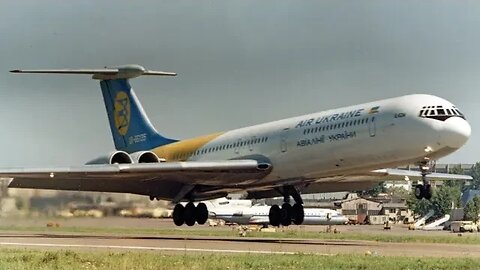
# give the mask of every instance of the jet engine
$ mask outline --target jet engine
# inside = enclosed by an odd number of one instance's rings
[[[135,163],[157,163],[162,162],[162,158],[161,160],[155,153],[148,151],[139,151],[141,152],[136,152],[131,155],[132,158]]]
[[[123,151],[115,151],[103,156],[99,157],[86,163],[87,165],[100,164],[132,164],[133,160],[131,156],[127,153]]]

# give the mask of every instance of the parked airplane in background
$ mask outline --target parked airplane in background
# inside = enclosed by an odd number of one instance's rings
[[[0,170],[0,176],[13,178],[8,187],[132,193],[146,195],[153,199],[164,199],[176,203],[173,214],[174,223],[192,225],[205,223],[208,217],[208,210],[204,202],[195,206],[192,202],[223,197],[229,193],[247,191],[250,199],[283,196],[285,203],[280,207],[274,204],[269,210],[269,220],[271,225],[301,224],[305,217],[301,193],[311,193],[341,191],[355,191],[371,188],[376,182],[408,176],[413,180],[424,180],[415,189],[418,198],[431,198],[430,178],[471,179],[460,175],[429,174],[429,162],[450,154],[461,147],[469,138],[471,129],[463,114],[452,104],[446,100],[432,95],[409,95],[335,109],[185,140],[177,140],[164,137],[157,132],[148,119],[128,80],[143,75],[175,76],[175,73],[147,70],[137,64],[113,68],[70,70],[12,70],[19,73],[92,74],[100,83],[116,150],[81,166],[62,168],[25,168]],[[418,164],[422,171],[418,172],[384,169],[408,164]],[[290,205],[290,197],[294,198],[295,204]],[[188,201],[185,207],[180,201]]]
[[[251,200],[212,200],[203,202],[207,205],[209,212],[209,217],[223,220],[230,223],[235,223],[241,225],[245,225],[254,224],[266,226],[270,224],[269,217],[270,206],[264,205],[251,205]],[[334,210],[317,208],[304,208],[305,217],[302,224],[307,225],[340,225],[348,223],[348,219],[340,213]]]

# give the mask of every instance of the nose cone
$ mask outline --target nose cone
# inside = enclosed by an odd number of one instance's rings
[[[444,123],[442,131],[442,135],[441,135],[443,143],[450,147],[455,148],[459,148],[465,144],[469,138],[471,134],[471,127],[467,121],[459,117],[452,117],[447,119]]]

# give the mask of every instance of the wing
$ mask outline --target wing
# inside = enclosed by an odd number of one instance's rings
[[[422,177],[420,171],[405,170],[399,169],[378,169],[380,170],[375,170],[369,173],[370,176],[377,177],[382,181],[389,180],[407,180],[420,181]],[[473,179],[471,176],[467,175],[452,174],[440,173],[431,173],[427,175],[428,179],[436,181],[447,180],[469,180]]]
[[[344,175],[334,176],[317,179],[307,184],[299,184],[297,185],[303,194],[334,192],[342,192],[349,191],[354,192],[368,190],[372,188],[380,182],[387,181],[421,181],[421,173],[418,171],[395,169],[380,169],[360,174],[350,175]],[[261,189],[248,191],[247,199],[257,199],[281,196],[281,194],[274,188],[269,188],[265,189]],[[431,173],[427,175],[428,179],[435,181],[452,180],[470,180],[473,178],[468,175],[448,174],[442,173]]]
[[[219,186],[258,180],[269,174],[271,170],[271,165],[253,160],[229,160],[225,161],[193,162],[178,162],[127,164],[97,165],[87,165],[75,167],[56,168],[20,169],[0,169],[0,177],[7,178],[13,178],[8,187],[17,188],[30,188],[64,190],[112,192],[130,193],[156,196],[167,199],[175,197],[183,186],[208,185]]]

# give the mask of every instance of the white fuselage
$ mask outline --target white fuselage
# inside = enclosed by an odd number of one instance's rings
[[[262,184],[295,183],[341,175],[352,175],[363,172],[367,172],[373,169],[403,165],[428,159],[437,159],[455,151],[468,140],[471,130],[463,115],[449,102],[439,97],[428,95],[410,95],[311,114],[229,131],[209,142],[197,151],[188,160],[200,160],[251,159],[264,160],[273,165],[273,170],[266,178],[258,180]]]
[[[258,205],[248,206],[249,200],[235,200],[229,201],[229,204],[218,204],[215,200],[205,202],[209,210],[209,214],[210,218],[221,219],[229,223],[235,223],[241,225],[255,224],[264,225],[269,225],[269,216],[270,206],[262,205]],[[305,216],[304,220],[302,224],[307,225],[340,225],[348,223],[348,219],[337,211],[329,209],[313,208],[304,208]],[[243,201],[246,203],[238,203]]]

